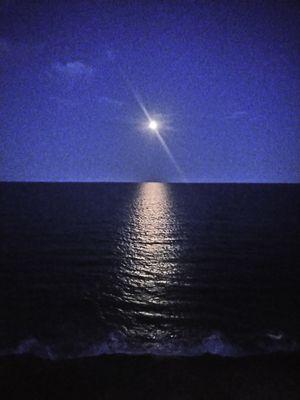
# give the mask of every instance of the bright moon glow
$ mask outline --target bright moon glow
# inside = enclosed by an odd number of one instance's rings
[[[149,128],[152,130],[156,130],[158,127],[158,125],[156,121],[155,120],[151,120],[149,123]]]

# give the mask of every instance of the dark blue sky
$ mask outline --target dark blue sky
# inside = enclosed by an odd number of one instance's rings
[[[161,124],[160,132],[175,159],[188,181],[205,182],[300,182],[300,75],[299,71],[300,11],[295,2],[280,1],[147,1],[11,1],[1,1],[0,41],[1,95],[1,159],[0,180],[77,181],[139,181],[150,180],[177,181],[181,179],[157,137],[143,126],[147,120],[134,95],[135,91],[151,116],[157,116]]]

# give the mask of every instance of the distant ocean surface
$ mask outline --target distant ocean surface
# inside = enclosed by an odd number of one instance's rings
[[[172,184],[150,183],[139,184],[1,183],[1,224],[2,228],[0,282],[0,355],[28,353],[47,358],[68,358],[118,353],[198,356],[205,353],[233,356],[282,351],[298,351],[300,346],[300,220],[300,185],[210,184]]]

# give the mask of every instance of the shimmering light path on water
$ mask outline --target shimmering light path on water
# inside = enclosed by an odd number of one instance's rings
[[[133,206],[128,225],[123,232],[124,237],[121,242],[125,244],[121,250],[123,254],[122,265],[118,278],[123,282],[123,299],[133,306],[131,325],[133,324],[130,330],[133,337],[137,333],[142,334],[144,340],[160,341],[163,336],[167,336],[170,332],[163,332],[163,324],[172,316],[171,306],[166,295],[168,291],[176,281],[178,250],[176,239],[178,235],[175,215],[173,213],[171,199],[168,192],[169,189],[167,185],[156,183],[148,183],[139,186],[136,197],[133,202]],[[146,325],[138,327],[140,319],[150,322]],[[153,327],[153,323],[157,318],[162,325]]]

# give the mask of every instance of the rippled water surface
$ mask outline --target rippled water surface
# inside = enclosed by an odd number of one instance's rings
[[[1,184],[1,216],[3,235],[1,247],[0,292],[0,354],[30,352],[47,357],[69,357],[117,352],[196,355],[208,352],[233,356],[248,353],[299,349],[300,337],[299,310],[300,303],[299,286],[299,236],[300,185],[203,185],[146,183],[142,184]]]

